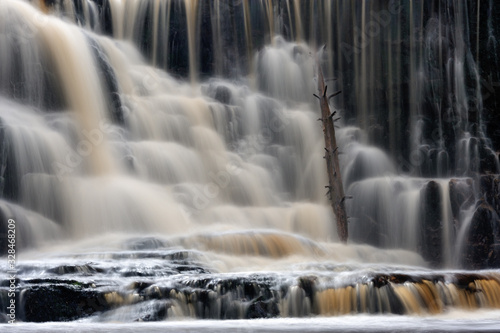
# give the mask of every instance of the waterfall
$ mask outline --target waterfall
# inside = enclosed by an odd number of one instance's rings
[[[173,219],[192,220],[211,211],[219,212],[232,205],[263,207],[293,207],[309,201],[322,210],[325,200],[321,189],[325,179],[320,156],[320,137],[315,123],[313,50],[302,40],[316,45],[316,40],[334,40],[323,57],[336,88],[357,87],[346,91],[335,102],[345,120],[340,136],[344,182],[354,199],[349,206],[353,240],[390,248],[402,247],[422,253],[422,219],[429,209],[418,195],[434,177],[474,176],[485,171],[497,172],[498,158],[487,136],[481,114],[470,109],[468,99],[475,97],[478,109],[483,107],[478,66],[471,54],[468,6],[453,4],[453,14],[417,4],[384,6],[377,2],[364,3],[361,7],[315,3],[306,8],[299,2],[238,2],[218,1],[210,4],[172,0],[161,2],[83,1],[33,2],[54,16],[47,16],[22,1],[8,1],[2,6],[5,17],[2,37],[2,92],[25,106],[22,111],[38,122],[37,131],[31,130],[31,144],[7,115],[2,117],[7,147],[4,196],[71,229],[89,219],[105,229],[132,229],[134,217],[140,216],[149,231],[162,230],[160,214],[141,213],[110,215],[110,201],[88,218],[74,203],[107,202],[93,193],[91,184],[110,177],[125,182],[145,181],[153,194],[162,187],[161,201],[172,205]],[[463,222],[458,211],[451,215],[449,180],[436,179],[441,188],[438,198],[440,259],[430,261],[449,265],[455,255],[449,248]],[[336,38],[329,29],[307,26],[318,7],[322,24],[328,22],[341,32],[349,28],[353,35]],[[147,64],[144,55],[152,64],[189,77],[191,86]],[[406,38],[410,47],[408,67],[399,61]],[[236,81],[213,79],[198,81],[206,75],[239,76]],[[313,214],[322,219],[311,223],[330,227],[331,215]],[[404,90],[403,72],[415,83],[415,89]],[[47,191],[62,198],[57,206],[41,193]],[[333,22],[325,17],[338,17],[339,10],[353,15]],[[247,23],[243,31],[233,24],[238,17]],[[140,210],[152,210],[151,202],[140,204],[134,200]],[[401,18],[410,15],[409,30],[402,27]],[[216,24],[206,21],[207,12],[219,19]],[[389,75],[384,83],[377,81],[384,71]],[[268,226],[280,226],[278,215]],[[264,19],[267,24],[257,28],[257,19]],[[114,181],[105,182],[112,193]],[[70,188],[81,195],[67,195]],[[63,17],[75,23],[66,23],[56,17]],[[376,53],[387,55],[378,62]],[[284,36],[272,37],[279,30]],[[244,42],[234,49],[236,40]],[[385,88],[383,97],[376,91]],[[228,71],[227,63],[236,69]],[[115,41],[104,35],[113,34]],[[356,121],[360,128],[349,125]],[[204,44],[207,37],[214,42]]]
[[[312,77],[312,69],[306,70],[302,64],[309,59],[306,45],[299,55],[293,45],[281,40],[255,60],[255,67],[260,69],[256,76],[263,93],[250,91],[245,85],[211,80],[197,88],[178,82],[167,74],[147,66],[138,54],[125,43],[113,43],[108,39],[41,13],[21,1],[9,1],[3,5],[14,17],[6,23],[5,31],[17,29],[16,21],[26,20],[39,44],[25,46],[35,49],[29,54],[48,53],[50,76],[62,88],[61,109],[43,103],[43,98],[27,100],[28,107],[16,105],[24,99],[1,102],[12,109],[2,119],[10,155],[6,156],[7,167],[5,196],[65,227],[70,235],[78,238],[106,231],[138,230],[174,233],[178,226],[198,222],[228,223],[279,228],[287,219],[302,231],[312,229],[301,224],[323,225],[324,232],[314,231],[316,235],[332,237],[330,215],[324,213],[321,185],[324,180],[322,160],[314,157],[321,155],[320,137],[316,129],[314,112],[266,96],[283,99],[304,97]],[[224,211],[234,212],[233,205],[249,206],[253,212],[276,210],[262,221],[248,224],[250,216],[243,211],[229,219]],[[300,220],[295,212],[305,205],[302,200],[311,200],[321,213],[312,212],[310,221]],[[25,79],[39,84],[32,88],[47,94],[49,87],[36,71]],[[1,64],[7,69],[14,69],[14,57],[4,57]],[[287,73],[292,73],[287,85],[272,80]],[[30,121],[18,126],[11,114],[16,113]],[[16,40],[6,39],[1,49],[12,49]],[[280,64],[281,69],[270,74],[273,64]],[[40,57],[34,60],[45,66],[44,59]]]
[[[23,285],[18,297],[29,321],[44,321],[28,310],[39,301],[37,292],[42,289],[64,304],[66,295],[36,287],[36,274],[43,279],[96,276],[81,283],[94,303],[63,318],[71,320],[103,312],[102,321],[124,320],[128,313],[155,313],[155,318],[184,317],[223,319],[283,316],[338,315],[352,313],[444,313],[450,308],[499,308],[499,272],[448,273],[431,269],[494,269],[500,267],[499,132],[495,129],[498,71],[488,72],[497,65],[496,15],[500,7],[486,1],[412,1],[170,0],[2,0],[0,7],[0,213],[0,232],[6,232],[9,218],[18,224],[17,247],[27,255],[22,265]],[[349,244],[340,244],[327,197],[323,141],[315,88],[316,58],[323,66],[329,91],[343,91],[329,101],[341,118],[336,122],[340,159],[349,217]],[[36,252],[50,253],[47,262],[36,261]],[[70,253],[63,265],[55,253]],[[0,249],[7,253],[8,241],[1,238]],[[128,278],[146,276],[152,280],[138,282]],[[0,306],[8,301],[0,288]]]

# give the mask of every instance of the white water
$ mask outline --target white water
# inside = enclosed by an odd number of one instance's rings
[[[474,314],[476,319],[464,319],[471,314],[460,311],[455,311],[440,317],[410,317],[388,316],[375,316],[361,315],[330,318],[321,317],[315,318],[269,319],[212,321],[208,320],[200,321],[179,321],[156,323],[138,323],[133,326],[126,324],[107,324],[103,328],[102,324],[86,323],[50,323],[42,325],[36,324],[23,324],[9,327],[5,327],[5,332],[20,332],[24,333],[39,332],[91,332],[104,329],[108,332],[134,332],[138,330],[152,332],[285,332],[409,332],[498,332],[498,311],[478,311]]]
[[[71,262],[72,256],[125,250],[129,238],[151,236],[174,247],[198,251],[200,261],[216,273],[254,272],[307,273],[318,274],[340,264],[352,265],[361,272],[375,265],[411,269],[428,265],[418,254],[422,215],[421,192],[430,179],[402,176],[394,162],[384,151],[369,144],[365,131],[354,126],[343,126],[338,131],[346,193],[354,198],[349,202],[351,242],[347,245],[338,244],[334,218],[325,196],[326,177],[319,114],[314,98],[314,50],[301,40],[303,25],[298,21],[296,35],[301,43],[287,42],[281,37],[273,37],[259,52],[252,53],[252,73],[233,81],[222,79],[198,80],[194,14],[198,1],[188,1],[189,83],[176,79],[167,72],[150,66],[133,44],[135,29],[145,8],[145,2],[111,1],[115,40],[81,28],[54,15],[46,15],[22,1],[3,0],[0,6],[0,86],[3,96],[0,100],[0,116],[11,154],[7,158],[9,171],[2,209],[31,233],[20,233],[19,243],[31,248],[22,251],[21,258],[36,268],[45,258],[56,257],[55,261]],[[443,266],[456,262],[453,243],[455,236],[448,179],[438,179],[441,209]],[[282,306],[288,314],[310,313],[300,307],[309,307],[298,298]],[[368,83],[367,54],[363,54],[358,70]],[[472,153],[467,142],[464,168],[471,170]],[[170,3],[155,4],[156,22]],[[363,101],[362,125],[369,122],[368,101]],[[119,95],[120,105],[113,110],[113,97]],[[270,31],[275,29],[272,15],[268,15]],[[115,81],[117,91],[111,91],[108,80]],[[291,326],[293,322],[276,321],[276,325]],[[160,62],[155,57],[164,52],[155,50],[152,63]],[[366,241],[388,250],[359,244]],[[152,35],[161,34],[156,24]],[[90,5],[86,18],[94,15]],[[364,92],[358,97],[368,99],[368,93]]]

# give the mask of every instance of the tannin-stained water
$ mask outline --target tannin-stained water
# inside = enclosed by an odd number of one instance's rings
[[[218,319],[274,317],[331,316],[359,313],[436,314],[455,309],[500,308],[500,281],[497,270],[469,273],[433,271],[426,267],[459,268],[474,201],[479,197],[471,172],[479,170],[477,141],[486,140],[485,132],[457,134],[457,161],[452,168],[440,123],[433,143],[427,142],[429,129],[413,104],[406,120],[389,119],[390,153],[376,146],[370,124],[378,98],[375,83],[383,69],[371,66],[375,60],[376,40],[361,40],[360,52],[353,52],[354,87],[344,93],[359,100],[354,124],[347,108],[339,111],[346,120],[339,122],[338,137],[346,193],[354,198],[348,202],[352,240],[346,245],[337,243],[335,220],[325,195],[326,177],[318,106],[314,99],[316,42],[312,39],[314,24],[300,19],[300,1],[287,1],[285,9],[271,1],[244,1],[230,6],[228,2],[170,1],[64,1],[51,5],[43,1],[4,0],[0,5],[0,105],[2,181],[1,210],[4,220],[14,219],[17,224],[19,295],[18,316],[27,321],[73,320],[83,318],[91,322],[140,321],[188,317]],[[467,92],[459,63],[466,58],[467,47],[459,43],[446,71],[449,88],[458,93],[452,104],[464,107]],[[413,122],[411,144],[425,161],[409,158],[409,166],[394,162],[404,121]],[[389,68],[389,114],[402,112],[401,63],[394,61]],[[328,12],[343,11],[361,19],[365,33],[376,6],[364,1],[361,7],[334,2],[327,4]],[[50,306],[45,318],[32,311],[42,301],[38,293],[50,296],[56,304],[72,303],[63,315]],[[426,50],[415,50],[416,59],[410,60],[411,76],[436,74],[421,54]],[[282,12],[286,9],[294,42],[273,34],[286,26]],[[199,39],[204,32],[201,16],[222,18],[211,21],[210,42]],[[330,74],[335,74],[335,47],[326,47]],[[252,33],[260,21],[268,32],[253,40]],[[336,39],[334,29],[319,29],[316,35]],[[227,18],[244,22],[232,35],[224,31],[237,24]],[[385,51],[390,58],[399,46],[387,44]],[[207,48],[213,50],[213,65],[206,64]],[[412,4],[412,20],[424,14]],[[346,90],[339,78],[327,84]],[[455,199],[457,187],[471,196]],[[418,86],[413,98],[422,98],[424,87]],[[6,289],[1,289],[0,303],[8,302]],[[423,230],[433,230],[432,240]],[[331,106],[343,104],[335,98]],[[52,282],[62,289],[51,290]],[[227,54],[214,47],[227,48]]]

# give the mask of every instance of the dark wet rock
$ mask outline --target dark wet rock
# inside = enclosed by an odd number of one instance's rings
[[[307,277],[303,277],[299,278],[299,281],[298,286],[304,290],[305,294],[305,296],[309,298],[313,304],[314,300],[314,296],[316,292],[316,286],[317,278],[313,276],[309,276]]]
[[[92,275],[96,274],[97,273],[102,273],[105,271],[101,269],[94,267],[93,266],[89,264],[84,264],[86,265],[64,265],[56,267],[49,269],[45,272],[50,273],[51,273],[59,275],[71,274]]]
[[[462,264],[467,268],[471,269],[494,268],[500,267],[500,179],[499,175],[491,174],[486,175],[481,175],[479,181],[479,188],[482,198],[476,205],[476,210],[473,216],[465,242],[465,250],[462,259]]]
[[[15,285],[19,285],[20,279],[16,277],[17,278],[13,279],[14,281],[10,281],[12,280],[8,279],[0,281],[0,287],[4,287],[8,288],[11,283],[12,282],[16,283],[15,284]]]
[[[134,321],[145,322],[161,321],[166,319],[168,315],[168,309],[172,306],[172,302],[165,300],[160,301],[148,302],[141,303],[142,307],[139,309],[137,317]]]
[[[130,253],[133,254],[132,258],[138,258],[142,259],[151,258],[159,258],[167,260],[184,260],[189,258],[189,252],[187,251],[174,251],[164,252],[158,251],[148,252],[150,251],[140,252],[136,252]]]
[[[161,290],[157,285],[153,284],[141,289],[137,289],[137,292],[146,299],[161,299],[164,297],[164,293],[167,292],[167,295],[166,293],[167,296],[169,291],[170,293],[170,289],[165,289]]]
[[[110,0],[93,0],[94,3],[97,4],[99,10],[100,20],[100,24],[101,30],[103,34],[111,36],[113,35],[113,31],[111,7],[109,1]]]
[[[202,267],[191,265],[187,264],[189,265],[179,265],[175,267],[178,273],[183,273],[200,274],[209,273],[209,271],[208,271]]]
[[[146,266],[126,267],[120,268],[119,266],[112,270],[115,271],[124,277],[157,277],[168,276],[178,274],[202,274],[209,273],[209,271],[202,267],[191,263],[179,263],[172,262],[170,263],[166,263],[163,265]]]
[[[199,278],[185,279],[180,280],[168,287],[162,287],[158,285],[151,285],[138,293],[145,299],[163,299],[178,300],[192,306],[195,311],[194,315],[198,318],[211,319],[270,318],[280,315],[278,305],[280,300],[279,293],[272,288],[276,285],[276,280],[272,278],[261,276],[247,277],[221,278],[210,276],[203,276]]]
[[[497,213],[492,206],[482,200],[477,208],[472,219],[469,231],[465,242],[465,253],[463,259],[463,265],[469,269],[482,269],[494,267],[500,267],[500,252],[498,252],[498,242],[500,239],[500,221]]]
[[[8,235],[8,218],[5,213],[1,208],[1,205],[0,207],[0,234],[3,235]],[[0,250],[2,254],[6,254],[8,250],[8,245],[9,245],[7,237],[3,237],[1,238],[0,239]]]
[[[57,0],[45,0],[43,1],[46,6],[49,7],[55,7],[55,6],[57,2]]]
[[[481,275],[472,273],[468,274],[465,274],[459,273],[454,276],[456,286],[461,289],[471,289],[470,285],[476,281],[477,280],[485,279]]]
[[[475,199],[474,194],[473,183],[472,179],[451,179],[449,182],[449,190],[451,207],[454,220],[458,220],[460,211],[466,209],[474,204]]]
[[[115,72],[110,63],[108,57],[100,45],[91,35],[87,34],[86,36],[97,64],[98,64],[99,74],[106,90],[106,96],[108,103],[108,108],[110,111],[110,118],[116,123],[122,125],[125,121],[123,112],[122,103],[120,96],[118,82]]]
[[[380,288],[384,288],[385,294],[387,295],[388,303],[387,308],[382,311],[382,312],[395,314],[401,315],[405,314],[405,309],[404,305],[402,301],[395,292],[393,286],[389,284]]]
[[[7,164],[9,152],[9,145],[6,139],[6,128],[4,122],[0,117],[0,198],[3,197],[4,188],[6,187],[6,179],[7,173],[6,175]]]
[[[498,213],[500,213],[500,176],[498,175],[488,174],[490,175],[482,175],[480,178],[480,191],[485,201]]]
[[[264,318],[271,318],[279,316],[280,312],[277,302],[272,300],[262,301],[262,297],[258,297],[258,298],[252,301],[246,312],[245,317],[249,319]]]
[[[481,174],[494,173],[500,172],[497,168],[497,164],[498,158],[497,160],[496,152],[490,148],[489,142],[483,142],[486,140],[482,140],[481,144],[479,148],[480,162],[479,160],[480,166],[480,170],[479,170]]]
[[[19,285],[19,282],[21,282],[25,285],[31,286],[38,285],[43,285],[47,286],[52,285],[67,285],[71,287],[78,288],[92,288],[96,287],[95,283],[91,282],[87,282],[79,281],[74,279],[48,278],[36,278],[34,279],[29,279],[21,281],[19,280],[17,284]]]
[[[215,91],[214,98],[215,99],[220,102],[224,104],[231,104],[232,98],[232,94],[229,88],[222,85],[218,85]]]
[[[442,201],[439,184],[434,181],[429,181],[421,191],[421,199],[423,216],[422,223],[420,245],[420,252],[424,259],[428,261],[432,266],[437,266],[443,262],[442,252],[443,244],[442,246],[443,223],[441,215],[441,209]]]
[[[17,199],[18,195],[18,176],[16,171],[14,153],[11,148],[11,140],[9,136],[9,132],[7,127],[4,121],[0,117],[0,198]]]
[[[112,272],[109,278],[95,274],[96,283],[88,281],[88,277],[76,269],[76,273],[69,273],[73,279],[53,278],[21,279],[15,280],[20,289],[16,301],[20,306],[18,313],[20,320],[37,322],[74,320],[94,316],[106,321],[120,320],[133,321],[161,321],[174,314],[182,314],[202,319],[238,319],[271,318],[282,316],[307,316],[326,313],[322,305],[326,297],[337,297],[336,292],[318,295],[327,289],[344,289],[340,295],[347,297],[342,308],[349,307],[349,312],[355,312],[405,314],[408,295],[417,299],[422,310],[432,313],[443,310],[435,304],[452,305],[451,295],[437,294],[431,284],[439,283],[443,286],[451,283],[471,297],[479,291],[476,281],[490,278],[478,273],[443,273],[426,271],[415,274],[375,272],[345,281],[346,285],[325,286],[325,276],[304,275],[291,279],[288,275],[256,274],[242,276],[222,274],[174,275],[166,280],[162,278],[153,280],[148,278],[121,285]],[[7,299],[5,282],[0,284],[0,305],[3,309]],[[407,288],[408,293],[400,293],[401,288]]]
[[[23,317],[21,319],[25,321],[37,322],[60,321],[69,321],[89,316],[99,312],[109,310],[110,307],[103,294],[93,290],[65,285],[49,285],[47,286],[33,286],[23,291],[21,305]]]
[[[228,86],[218,82],[214,81],[209,83],[202,88],[204,94],[210,97],[223,104],[228,105],[234,105],[235,101],[231,90]]]
[[[387,285],[391,283],[400,284],[402,284],[408,282],[414,283],[419,281],[419,279],[413,276],[402,274],[394,274],[390,275],[384,274],[378,274],[378,275],[371,277],[369,281],[373,283],[375,287],[380,288]]]
[[[154,283],[150,282],[138,281],[137,282],[133,282],[130,286],[129,284],[129,289],[134,290],[138,290],[136,291],[141,292],[145,289],[151,286]]]

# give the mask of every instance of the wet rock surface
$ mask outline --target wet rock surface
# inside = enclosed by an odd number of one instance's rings
[[[466,251],[464,261],[465,267],[472,269],[482,269],[495,266],[496,258],[493,247],[495,240],[495,236],[492,223],[498,222],[496,219],[496,213],[491,206],[483,202],[479,204],[474,214],[466,242]]]
[[[449,189],[450,201],[454,220],[455,224],[459,217],[460,211],[466,209],[474,204],[475,198],[473,187],[475,182],[470,178],[465,179],[451,179],[449,182]]]
[[[22,263],[18,268],[16,303],[18,320],[32,322],[67,321],[109,322],[160,321],[170,318],[191,317],[201,319],[244,319],[346,314],[351,313],[390,313],[394,314],[423,313],[439,313],[450,307],[460,306],[479,307],[500,307],[500,276],[494,272],[484,273],[416,271],[404,272],[396,268],[365,268],[341,265],[318,271],[243,273],[217,273],[198,263],[196,252],[162,249],[146,252],[128,251],[77,256],[42,262]],[[0,312],[5,318],[9,284],[8,276],[0,277]]]
[[[443,262],[442,251],[443,245],[442,232],[443,224],[441,211],[442,201],[440,190],[440,186],[434,181],[429,181],[421,192],[421,199],[423,216],[421,234],[421,249],[420,251],[424,259],[428,260],[432,265],[437,266]]]
[[[90,289],[78,286],[72,286],[67,284],[59,285],[35,286],[27,288],[23,290],[22,305],[24,312],[23,320],[37,322],[60,321],[68,321],[86,317],[101,311],[109,310],[111,308],[106,301],[103,294]]]
[[[500,189],[499,175],[483,175],[480,179],[480,183],[482,198],[476,203],[476,207],[466,239],[465,252],[462,260],[465,268],[472,269],[479,269],[500,267],[500,201],[499,197]]]

